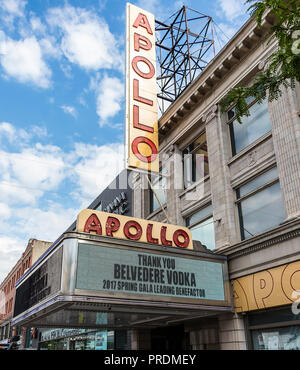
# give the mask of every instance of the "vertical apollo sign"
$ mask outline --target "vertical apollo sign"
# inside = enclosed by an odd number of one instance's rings
[[[155,22],[154,15],[139,8],[127,2],[126,17],[127,17],[126,64],[126,148],[127,166],[130,168],[137,168],[149,171],[159,172],[158,137],[157,102],[156,71],[155,34]]]

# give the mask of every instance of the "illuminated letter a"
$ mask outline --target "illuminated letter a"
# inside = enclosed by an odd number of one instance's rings
[[[140,26],[146,29],[149,34],[152,35],[153,33],[151,29],[150,25],[146,16],[140,12],[136,19],[133,25],[133,27],[138,28]]]
[[[102,235],[102,229],[101,224],[98,218],[95,214],[91,214],[87,220],[84,227],[84,232],[89,233],[92,231],[99,235]]]

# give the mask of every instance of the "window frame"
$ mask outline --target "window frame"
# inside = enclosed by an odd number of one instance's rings
[[[270,187],[275,184],[280,182],[279,176],[269,181],[255,189],[244,195],[240,197],[239,195],[240,189],[243,186],[247,184],[253,180],[276,167],[278,166],[274,165],[271,167],[269,167],[265,169],[254,177],[250,178],[234,188],[236,194],[236,198],[235,203],[237,207],[239,221],[241,240],[244,241],[250,238],[245,238],[245,231],[241,206],[242,201],[247,199],[251,197],[269,187]],[[253,237],[259,234],[259,233],[252,235],[247,229],[246,231],[253,236],[250,237]]]
[[[161,175],[161,168],[159,173],[160,174],[155,177],[159,179],[157,180],[156,178],[152,183],[151,181],[151,177],[150,179],[148,174],[148,180],[150,181],[151,185],[151,187],[149,184],[149,215],[150,215],[161,210],[161,208],[159,203],[156,198],[156,200],[158,204],[158,207],[154,210],[153,208],[155,195],[152,189],[153,186],[154,188],[154,184],[158,183],[165,177]],[[163,206],[161,207],[166,207],[167,203],[167,198],[166,193],[164,194],[165,198],[165,202],[160,204]],[[163,190],[165,191],[167,189],[160,189],[158,190]]]
[[[213,212],[213,207],[211,202],[209,202],[202,206],[192,213],[184,217],[185,221],[185,225],[192,233],[192,230],[191,229],[196,226],[201,224],[211,218],[212,218],[213,221],[211,222],[213,225],[214,241],[215,243],[215,233],[214,224],[215,222]],[[199,212],[205,208],[210,206],[211,208],[211,213],[210,213],[202,218],[200,220],[188,225],[187,220],[195,214]],[[207,246],[208,249],[211,250],[215,250],[215,248],[211,249]],[[209,225],[210,223],[206,224]]]
[[[236,150],[235,136],[234,133],[233,123],[236,119],[236,114],[234,114],[234,116],[229,119],[228,120],[228,115],[229,111],[233,109],[235,106],[234,104],[225,112],[227,116],[226,119],[226,123],[229,127],[229,132],[230,136],[231,146],[232,157],[236,156],[237,155],[247,148],[249,146],[254,143],[262,137],[262,136],[258,138],[244,148],[238,152]],[[254,98],[248,105],[248,109],[249,109],[258,102],[258,98]],[[266,101],[268,112],[269,112],[267,99]],[[271,132],[271,127],[270,130],[265,133],[264,135],[270,132]]]
[[[186,187],[185,174],[185,166],[184,155],[185,155],[184,151],[190,146],[194,143],[195,143],[204,133],[206,138],[206,129],[204,128],[196,138],[195,138],[187,145],[182,150],[182,158],[183,178],[183,186],[184,190],[188,189],[192,186],[199,181],[200,181],[209,176],[209,172],[208,170],[208,174],[203,177],[203,179],[196,179],[196,166],[194,166],[195,161],[194,160],[193,155],[202,147],[205,142],[207,147],[207,137],[206,139],[203,143],[196,145],[189,153],[185,153],[188,155],[192,155],[192,161],[191,176],[192,180],[191,181],[192,183],[187,186]],[[207,158],[208,156],[208,146],[207,148]],[[208,160],[208,169],[209,167],[209,158]]]
[[[199,212],[203,209],[210,206],[212,207],[212,202],[211,204],[211,202],[204,205],[200,208],[195,211],[189,215],[185,217],[186,225],[189,229],[199,224],[204,222],[208,219],[212,217],[213,217],[213,208],[212,208],[212,212],[209,215],[205,216],[198,221],[195,222],[191,224],[187,225],[187,220],[195,214]]]

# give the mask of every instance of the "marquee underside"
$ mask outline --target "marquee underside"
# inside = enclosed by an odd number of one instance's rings
[[[138,300],[126,301],[104,299],[86,296],[82,297],[78,296],[58,296],[38,306],[25,312],[14,320],[13,325],[23,326],[27,327],[83,328],[125,329],[152,328],[177,324],[203,317],[219,315],[218,314],[232,311],[231,307],[225,306],[215,306],[176,304],[171,303],[162,305],[158,302],[146,303]]]

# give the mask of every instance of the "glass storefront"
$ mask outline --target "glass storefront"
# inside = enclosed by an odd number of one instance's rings
[[[251,349],[258,350],[300,350],[300,313],[296,314],[293,313],[291,307],[275,310],[268,310],[258,313],[253,313],[248,315],[248,327],[250,331]]]
[[[104,330],[102,331],[89,331],[83,332],[79,334],[56,339],[42,342],[40,344],[40,349],[43,350],[114,350],[114,331],[108,331]]]
[[[256,350],[300,350],[300,325],[296,326],[277,328],[256,330],[252,331],[252,335],[253,349]]]

